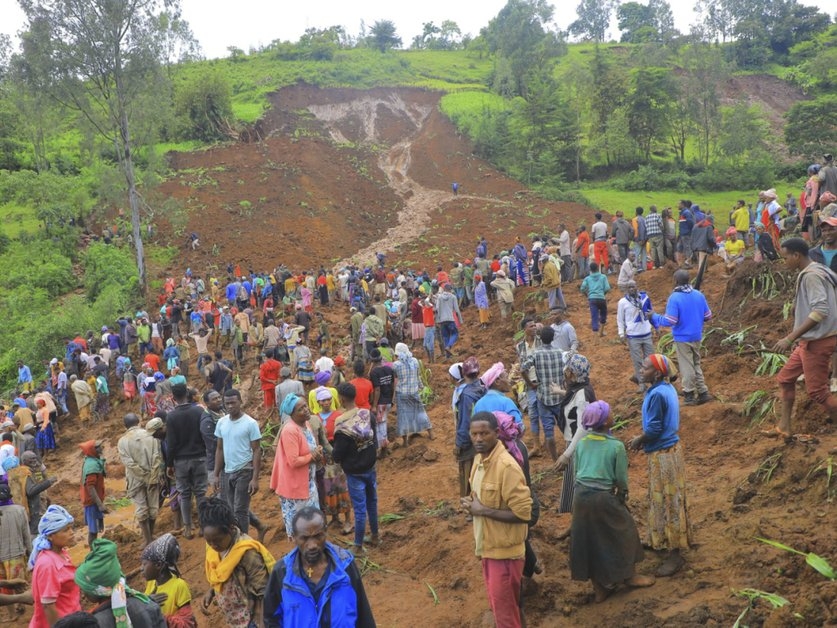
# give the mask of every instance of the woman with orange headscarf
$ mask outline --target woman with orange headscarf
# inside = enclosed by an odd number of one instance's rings
[[[683,451],[679,436],[679,401],[677,392],[671,383],[676,377],[676,368],[666,356],[661,354],[651,354],[643,363],[641,370],[642,381],[651,385],[646,392],[642,408],[642,419],[643,433],[631,440],[629,447],[634,450],[644,449],[649,461],[649,518],[650,546],[656,550],[668,550],[668,555],[655,574],[662,577],[673,575],[684,566],[685,562],[679,551],[689,549],[692,539],[692,531],[687,512],[685,465]]]

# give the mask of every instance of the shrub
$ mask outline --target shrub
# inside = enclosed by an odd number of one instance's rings
[[[210,142],[227,138],[228,122],[232,117],[231,88],[227,77],[218,71],[206,70],[193,75],[176,93],[176,113],[180,118],[184,128],[184,138]]]
[[[127,297],[134,296],[138,287],[138,279],[136,267],[130,252],[128,249],[102,243],[94,243],[88,249],[84,257],[84,263],[85,273],[84,282],[88,298],[91,302],[95,300],[111,285],[119,287]]]

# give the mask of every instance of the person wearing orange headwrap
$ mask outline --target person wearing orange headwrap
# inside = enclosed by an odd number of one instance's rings
[[[679,436],[679,403],[677,392],[670,382],[678,375],[675,366],[664,354],[651,354],[643,363],[641,375],[644,382],[650,384],[644,399],[642,409],[642,421],[643,433],[630,441],[629,447],[634,450],[644,449],[649,461],[649,513],[648,522],[651,547],[656,550],[668,550],[668,555],[655,574],[661,577],[673,575],[683,567],[685,562],[679,551],[690,548],[692,540],[692,531],[687,512],[685,465],[682,447]]]

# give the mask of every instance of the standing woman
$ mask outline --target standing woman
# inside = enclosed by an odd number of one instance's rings
[[[322,448],[317,446],[316,440],[308,425],[310,414],[305,399],[292,393],[284,397],[280,410],[280,415],[287,415],[291,418],[283,425],[277,440],[276,454],[270,482],[270,487],[279,497],[284,522],[288,538],[292,540],[293,532],[292,520],[295,513],[304,506],[320,507],[316,484],[316,468],[324,459]]]
[[[32,549],[28,518],[27,512],[23,504],[14,504],[10,487],[6,484],[0,484],[0,580],[25,580],[27,575],[27,559]],[[14,590],[1,587],[0,593],[11,594]],[[7,609],[13,612],[11,617],[6,617],[6,621],[15,619],[13,609]]]
[[[270,573],[276,560],[263,545],[238,529],[234,513],[225,500],[213,496],[200,503],[199,510],[201,530],[206,544],[205,573],[210,587],[202,599],[202,610],[207,612],[214,598],[223,614],[224,625],[230,628],[251,628],[262,625],[264,595]]]
[[[326,449],[326,462],[324,470],[323,487],[323,493],[321,497],[325,503],[324,514],[332,516],[329,525],[334,524],[340,525],[340,516],[344,515],[344,523],[340,533],[345,535],[350,534],[354,528],[351,522],[351,502],[348,491],[347,480],[341,465],[333,460],[332,453],[335,434],[335,426],[341,412],[333,410],[334,401],[328,389],[320,388],[317,393],[319,397],[323,390],[329,392],[328,398],[323,394],[318,400],[321,409],[319,416],[322,420],[328,445]]]
[[[406,345],[402,343],[397,343],[395,349],[397,359],[393,365],[395,377],[394,385],[397,410],[397,421],[398,433],[402,438],[404,447],[408,445],[409,436],[427,429],[429,439],[433,440],[432,426],[419,394],[421,383],[419,371],[419,362],[412,354]]]
[[[308,389],[314,380],[314,362],[310,348],[306,345],[304,336],[300,336],[294,349],[296,372],[295,377]]]
[[[692,532],[687,511],[685,468],[683,452],[679,437],[679,402],[677,392],[670,382],[676,378],[676,369],[670,360],[662,354],[653,354],[643,361],[642,374],[643,381],[651,384],[646,393],[642,408],[643,433],[631,440],[629,447],[634,450],[644,449],[649,461],[648,473],[650,506],[648,521],[650,536],[650,546],[655,550],[669,550],[666,559],[657,569],[656,575],[662,577],[673,575],[684,566],[685,561],[680,554],[680,550],[688,550],[691,544]]]
[[[563,434],[566,445],[565,449],[556,463],[555,470],[564,472],[559,509],[559,513],[572,513],[575,476],[573,461],[574,452],[578,443],[587,433],[581,421],[584,411],[588,405],[596,400],[595,393],[589,381],[591,365],[585,356],[575,353],[570,358],[564,370],[566,392],[561,403],[560,415],[563,423]],[[565,538],[570,532],[569,528],[558,538]]]
[[[38,527],[38,535],[33,542],[33,550],[28,562],[29,568],[33,569],[32,578],[32,594],[34,605],[34,613],[29,625],[30,628],[51,627],[62,617],[82,610],[80,602],[80,590],[74,579],[76,569],[66,549],[73,543],[72,525],[75,519],[62,507],[57,505],[50,505],[40,520]]]
[[[576,489],[574,498],[570,558],[571,575],[574,580],[592,580],[596,602],[604,601],[620,584],[635,587],[644,587],[654,584],[654,578],[635,574],[635,564],[642,560],[643,550],[634,520],[625,505],[628,489],[628,459],[623,443],[608,432],[614,421],[610,414],[610,407],[605,401],[595,401],[587,406],[581,417],[582,425],[587,435],[579,442],[576,454]]]
[[[480,328],[483,329],[487,328],[490,319],[489,312],[489,303],[486,285],[481,275],[475,273],[474,278],[475,283],[474,292],[474,301],[479,313]]]
[[[56,444],[53,427],[50,420],[50,413],[46,406],[45,400],[37,398],[36,403],[37,407],[36,418],[36,424],[40,425],[36,438],[36,445],[39,454],[42,460],[46,460],[47,452],[56,449]]]

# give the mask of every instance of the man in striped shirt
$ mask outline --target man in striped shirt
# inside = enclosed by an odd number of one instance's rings
[[[655,268],[659,268],[664,265],[665,261],[664,234],[664,229],[662,217],[657,211],[656,205],[651,205],[649,209],[649,214],[645,218],[645,222],[646,236],[650,245],[651,255]]]

